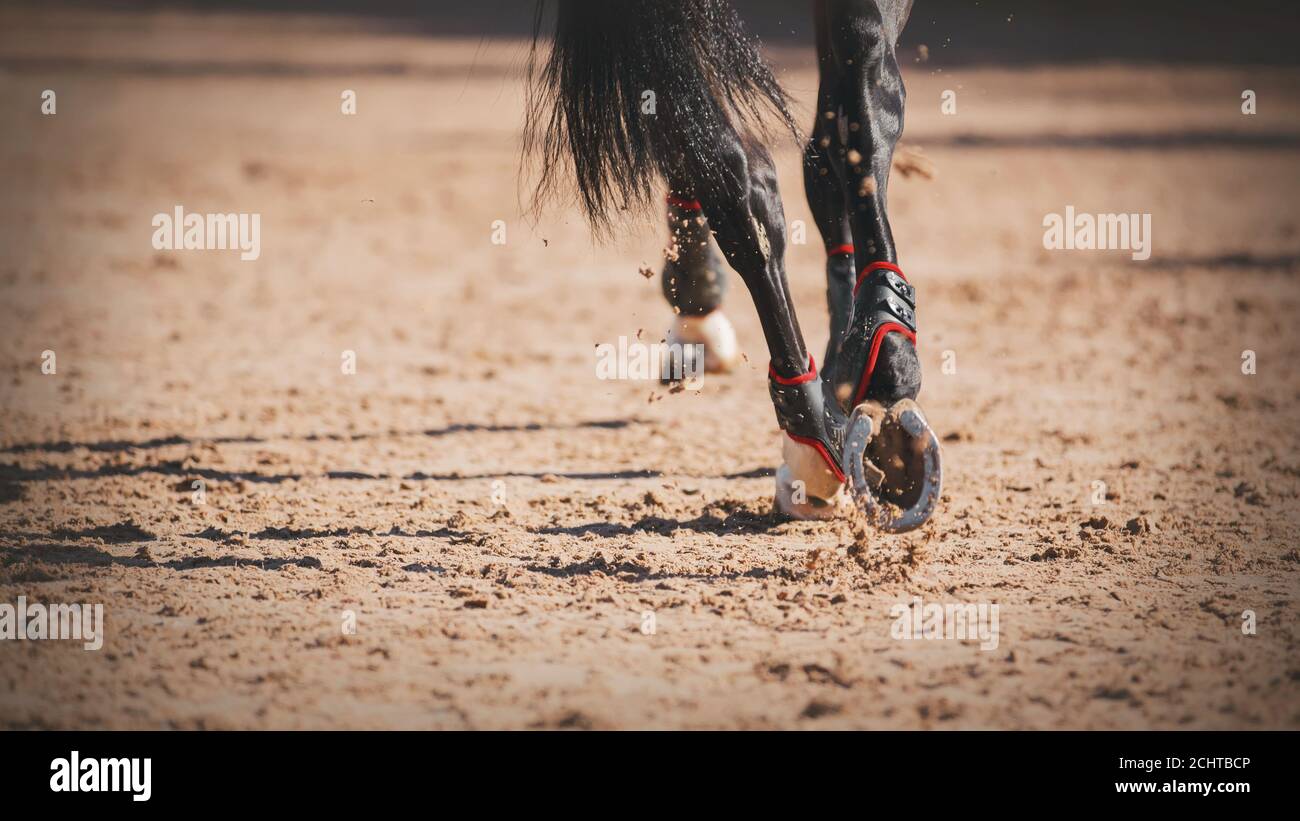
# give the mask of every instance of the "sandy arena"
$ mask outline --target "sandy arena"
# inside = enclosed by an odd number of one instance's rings
[[[902,263],[919,292],[922,404],[944,443],[945,499],[934,521],[910,537],[862,536],[849,522],[789,523],[770,513],[780,439],[765,383],[767,355],[751,301],[733,274],[727,304],[746,356],[739,372],[707,376],[699,394],[646,382],[596,379],[594,347],[623,337],[658,342],[671,318],[656,281],[666,235],[657,217],[631,221],[613,244],[596,246],[576,210],[552,209],[534,227],[520,215],[524,40],[437,39],[325,18],[88,14],[63,27],[58,12],[0,11],[0,445],[0,601],[102,602],[107,626],[101,651],[62,641],[0,641],[0,728],[1300,728],[1300,288],[1300,71],[1238,67],[935,68],[908,52],[906,144],[934,164],[934,177],[893,175],[890,209]],[[778,146],[787,220],[808,225],[787,261],[805,335],[818,357],[826,342],[823,255],[799,182],[799,145]],[[192,211],[261,213],[261,257],[242,262],[237,251],[155,251],[150,218],[179,204]],[[1152,255],[1043,249],[1044,214],[1151,213]],[[891,639],[892,606],[922,601],[999,605],[998,642]],[[816,76],[807,50],[771,52],[807,120]],[[1258,114],[1241,114],[1242,89],[1257,92]],[[942,91],[956,90],[957,115],[940,113]],[[356,91],[357,115],[339,112],[343,90]],[[45,88],[57,91],[57,114],[40,113]]]

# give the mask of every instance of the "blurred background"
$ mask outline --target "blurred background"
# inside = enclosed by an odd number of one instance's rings
[[[1285,0],[1242,0],[1234,2],[1208,2],[1204,0],[1079,0],[917,0],[902,45],[929,44],[932,59],[946,63],[1074,63],[1111,60],[1145,63],[1243,63],[1288,65],[1300,60],[1295,46],[1300,29],[1294,4]],[[10,0],[6,7],[53,10],[143,13],[177,11],[199,16],[247,13],[251,25],[259,14],[317,15],[382,29],[432,35],[521,37],[531,34],[536,4],[528,0],[321,0],[317,2],[274,0],[108,0],[103,2]],[[812,43],[807,0],[737,0],[736,4],[755,33],[770,43]]]

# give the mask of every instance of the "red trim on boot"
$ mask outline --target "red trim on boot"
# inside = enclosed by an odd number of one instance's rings
[[[886,333],[893,332],[900,333],[910,340],[915,347],[917,343],[916,335],[906,327],[898,323],[885,323],[878,327],[874,333],[870,350],[868,363],[859,382],[853,403],[854,407],[863,401],[877,361],[880,346]]]
[[[817,378],[817,372],[815,362],[812,355],[809,353],[809,365],[806,373],[790,378],[781,377],[775,370],[773,365],[769,362],[769,376],[778,383],[784,385],[796,385],[805,383]]]
[[[854,297],[859,287],[867,276],[877,270],[882,269],[890,270],[898,274],[906,282],[908,281],[906,276],[898,266],[887,262],[880,261],[871,263],[862,270],[859,274],[853,290]]]
[[[824,444],[817,440],[812,438],[800,436],[786,432],[786,435],[796,442],[813,447],[818,453],[840,483],[844,483],[846,479],[845,475],[838,464],[831,457]]]

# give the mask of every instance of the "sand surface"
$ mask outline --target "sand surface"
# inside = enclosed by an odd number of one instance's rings
[[[519,215],[520,41],[436,39],[306,18],[177,15],[65,17],[0,11],[0,577],[0,601],[102,602],[107,638],[95,653],[70,642],[0,641],[0,726],[11,728],[852,728],[1300,728],[1300,333],[1299,329],[1300,72],[1276,69],[1091,67],[941,71],[908,58],[907,141],[935,163],[934,179],[894,177],[889,205],[904,268],[919,291],[924,408],[944,440],[946,482],[940,514],[920,533],[857,542],[849,522],[787,523],[769,513],[780,442],[765,385],[766,352],[750,300],[734,275],[728,305],[747,363],[694,393],[596,377],[594,345],[627,337],[659,340],[670,313],[642,266],[658,267],[665,238],[657,219],[630,223],[614,244],[596,247],[575,211],[557,207],[533,227]],[[150,219],[180,203],[190,210],[260,212],[263,252],[250,263],[227,251],[156,252]],[[1042,218],[1069,205],[1080,211],[1151,213],[1153,257],[1139,263],[1124,252],[1045,251]],[[778,148],[787,217],[809,226],[787,258],[803,328],[814,351],[826,341],[821,250],[801,193],[796,146]],[[972,641],[891,639],[891,607],[917,596],[927,603],[998,604],[997,649]],[[806,53],[777,53],[785,81],[807,112],[815,81]],[[1257,91],[1258,115],[1240,114],[1241,90]],[[357,91],[358,115],[340,114],[342,90]],[[39,113],[45,88],[57,90],[57,115]],[[957,115],[939,112],[943,90],[957,91]],[[56,352],[57,373],[41,373],[44,350]],[[1257,373],[1242,374],[1244,350],[1256,352]],[[492,244],[494,220],[505,221],[507,243]]]

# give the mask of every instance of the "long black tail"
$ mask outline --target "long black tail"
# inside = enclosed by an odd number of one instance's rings
[[[772,114],[798,138],[799,130],[791,114],[788,98],[728,0],[559,0],[553,46],[543,66],[535,59],[546,0],[539,0],[529,75],[528,111],[524,134],[524,154],[535,162],[535,210],[567,186],[570,172],[576,180],[579,201],[597,235],[608,233],[615,218],[611,212],[643,211],[655,197],[657,180],[688,180],[695,191],[677,192],[684,195],[724,189],[733,183],[718,153],[726,135],[764,135],[764,120]]]

